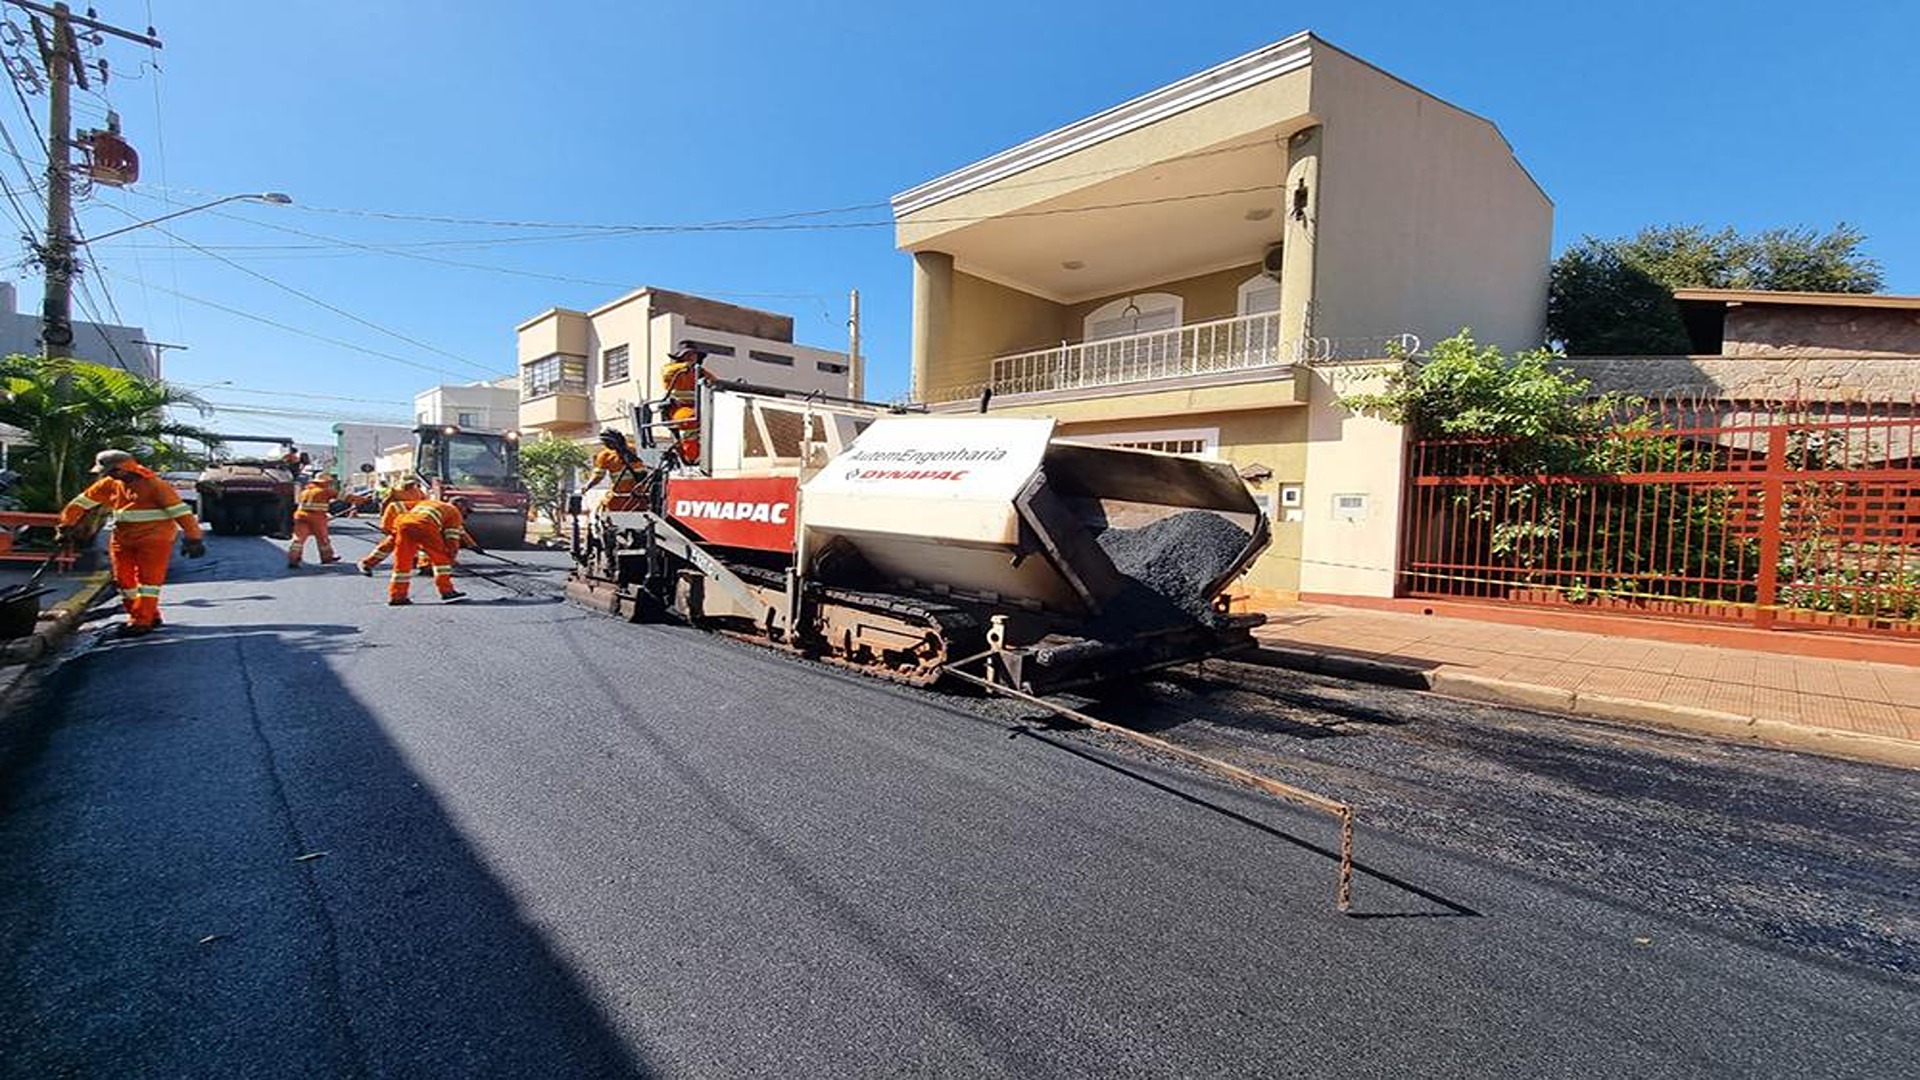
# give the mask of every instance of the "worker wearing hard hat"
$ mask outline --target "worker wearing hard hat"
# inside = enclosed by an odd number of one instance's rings
[[[395,563],[390,575],[388,604],[394,606],[410,605],[411,568],[417,555],[424,552],[430,560],[436,588],[443,602],[460,602],[468,597],[455,589],[452,580],[452,558],[450,547],[459,543],[465,535],[463,510],[459,504],[466,500],[444,501],[428,498],[415,503],[396,514],[393,520],[396,549]]]
[[[610,504],[617,499],[631,497],[641,484],[641,466],[631,459],[631,449],[625,436],[617,430],[610,428],[602,431],[599,438],[603,448],[595,453],[588,481],[581,490],[582,494],[593,489],[604,480],[612,477]]]
[[[371,576],[375,568],[394,550],[396,543],[393,523],[397,515],[428,496],[416,479],[410,477],[401,481],[399,485],[388,489],[382,499],[380,515],[377,526],[383,535],[372,552],[357,562],[357,567],[362,575]]]
[[[287,565],[289,570],[297,570],[302,562],[307,541],[310,536],[316,541],[321,564],[329,564],[340,561],[331,544],[329,529],[330,508],[337,493],[337,483],[332,474],[323,472],[302,488],[297,498],[292,537],[287,550]]]
[[[206,555],[202,529],[191,509],[183,503],[175,486],[141,465],[129,451],[109,449],[98,452],[92,471],[101,477],[66,504],[60,515],[54,539],[62,547],[70,546],[75,528],[86,514],[102,506],[111,512],[114,524],[109,550],[113,573],[129,620],[121,632],[132,636],[147,633],[163,625],[158,603],[166,577],[174,535],[183,532],[182,553],[192,559]]]
[[[701,382],[710,379],[703,367],[705,354],[695,342],[683,339],[676,351],[668,355],[671,362],[662,368],[665,412],[670,431],[674,434],[681,459],[688,464],[697,464],[700,459],[698,404],[698,388]]]

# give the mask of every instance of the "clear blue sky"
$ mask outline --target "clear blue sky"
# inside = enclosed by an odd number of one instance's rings
[[[95,254],[120,319],[190,349],[168,353],[166,376],[222,402],[400,419],[423,386],[511,372],[514,323],[549,306],[589,307],[643,282],[792,312],[802,342],[844,348],[846,290],[861,290],[874,395],[905,388],[910,307],[909,259],[893,250],[885,200],[904,188],[1304,28],[1425,89],[1495,121],[1556,204],[1556,244],[1667,223],[1863,228],[1892,292],[1920,293],[1920,97],[1912,78],[1920,5],[1899,2],[1301,3],[968,2],[963,4],[682,2],[533,4],[470,0],[264,4],[234,0],[94,0],[103,20],[160,30],[159,74],[142,47],[111,41],[101,50],[116,72],[105,92],[144,159],[139,193],[100,190],[79,212],[95,234],[218,194],[278,189],[295,197],[291,208],[232,204],[166,226],[245,269],[223,263],[149,228],[100,243]],[[377,218],[363,212],[595,225],[700,223],[839,207],[867,207],[821,220],[850,227],[802,231],[572,236],[571,232]],[[219,425],[324,438],[328,419],[225,415]],[[0,108],[8,133],[37,160],[19,103]],[[348,344],[329,344],[208,307],[207,301]],[[35,308],[39,283],[16,266],[24,308]],[[98,122],[99,100],[82,95],[80,120]],[[308,294],[339,312],[274,287],[247,270]],[[22,188],[18,163],[6,162],[9,187]],[[401,245],[410,258],[365,249]]]

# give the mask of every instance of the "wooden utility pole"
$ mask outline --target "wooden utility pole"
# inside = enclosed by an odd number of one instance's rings
[[[864,400],[864,373],[861,352],[860,299],[858,290],[853,288],[850,292],[850,313],[848,321],[849,335],[849,360],[850,388],[848,396],[857,400]]]
[[[84,89],[88,83],[73,27],[77,24],[91,31],[109,34],[155,48],[162,46],[150,27],[145,35],[121,29],[87,16],[75,16],[64,1],[48,6],[26,0],[4,0],[9,4],[29,11],[36,40],[46,72],[49,90],[49,121],[47,133],[47,233],[38,253],[45,273],[41,339],[44,356],[59,355],[72,344],[71,295],[76,246],[72,232],[72,149],[70,80],[78,80]],[[50,33],[38,16],[46,15],[52,22]]]
[[[42,311],[42,353],[50,358],[70,346],[74,337],[71,326],[71,291],[74,266],[74,246],[71,231],[71,113],[69,76],[74,58],[69,9],[65,3],[54,4],[52,41],[42,43],[49,88],[49,103],[46,239],[42,255],[45,283]]]

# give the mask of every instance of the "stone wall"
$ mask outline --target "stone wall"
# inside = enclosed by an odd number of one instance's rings
[[[1867,355],[1920,357],[1920,310],[1801,305],[1744,304],[1728,307],[1724,324],[1722,354],[1729,356]]]
[[[1844,401],[1894,399],[1908,401],[1920,398],[1920,356],[1897,358],[1823,355],[1805,356],[1730,357],[1724,356],[1569,357],[1564,364],[1593,383],[1594,392],[1706,395],[1752,400]]]

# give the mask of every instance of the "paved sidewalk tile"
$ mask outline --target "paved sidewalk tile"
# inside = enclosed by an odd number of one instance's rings
[[[1451,672],[1513,684],[1547,687],[1614,703],[1645,703],[1632,708],[1719,712],[1805,728],[1920,743],[1920,668],[1638,639],[1403,612],[1343,608],[1329,604],[1303,604],[1272,612],[1257,636],[1265,643],[1333,656],[1353,656],[1434,673]]]

